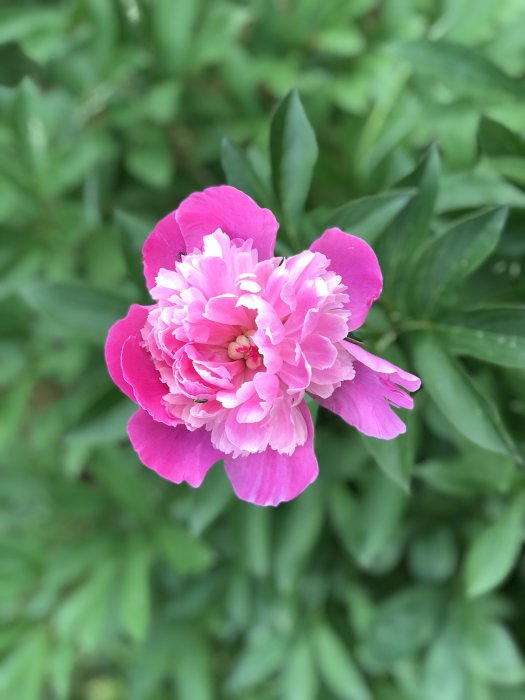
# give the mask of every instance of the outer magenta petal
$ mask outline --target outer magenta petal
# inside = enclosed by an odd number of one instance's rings
[[[114,382],[130,399],[135,400],[135,396],[131,387],[124,377],[121,364],[121,355],[123,346],[129,337],[139,333],[142,328],[145,324],[150,308],[134,304],[130,308],[126,317],[116,322],[109,330],[105,346],[105,358],[109,373]]]
[[[184,481],[194,488],[201,485],[209,468],[221,458],[221,454],[211,446],[209,434],[203,429],[189,431],[184,425],[170,426],[156,422],[145,410],[139,410],[131,418],[128,424],[128,433],[133,446],[143,464],[158,473],[161,477],[178,484]]]
[[[382,439],[391,439],[406,431],[405,425],[392,409],[391,405],[409,409],[413,408],[413,400],[404,390],[415,391],[420,387],[421,383],[419,378],[372,354],[355,344],[349,344],[349,352],[354,358],[355,378],[345,382],[327,399],[317,400],[320,404],[342,417],[345,421],[367,435]]]
[[[180,230],[179,225],[175,217],[176,212],[172,212],[158,222],[154,229],[144,243],[142,254],[143,254],[144,272],[148,289],[152,289],[156,284],[155,279],[160,269],[164,268],[169,270],[173,270],[175,266],[175,262],[180,260],[180,254],[186,252],[186,246]]]
[[[306,422],[308,435],[305,445],[296,447],[292,455],[281,454],[271,449],[244,457],[233,458],[229,456],[225,457],[225,468],[237,496],[242,499],[262,506],[271,505],[275,506],[284,501],[289,501],[298,495],[318,477],[318,465],[313,446],[314,429],[308,408],[304,400],[300,406],[301,412]]]
[[[203,236],[214,233],[219,228],[232,239],[252,239],[261,259],[272,258],[278,226],[278,222],[270,210],[261,208],[247,195],[231,186],[217,186],[191,195],[181,203],[176,212],[176,217],[186,244],[188,252],[192,252],[195,248],[202,248]]]
[[[136,402],[144,409],[157,421],[170,425],[177,422],[167,411],[162,399],[169,391],[168,387],[163,383],[150,355],[141,344],[142,340],[139,333],[127,339],[122,348],[121,361],[124,379],[132,388]]]
[[[348,330],[352,331],[360,327],[364,322],[371,306],[381,293],[382,289],[382,275],[377,258],[373,250],[364,240],[344,232],[337,228],[330,228],[324,234],[311,245],[310,250],[322,253],[331,261],[330,269],[340,275],[343,283],[348,289],[349,302],[347,306],[352,313],[348,323]]]

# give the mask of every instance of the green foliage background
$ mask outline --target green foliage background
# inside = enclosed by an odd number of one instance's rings
[[[525,395],[525,216],[525,87],[525,14],[522,0],[82,0],[30,3],[20,0],[0,6],[0,381],[2,397],[0,412],[0,697],[10,700],[207,700],[229,698],[248,700],[517,700],[525,695],[524,439]],[[322,410],[317,417],[318,482],[293,503],[271,510],[236,502],[220,466],[213,469],[201,490],[173,486],[141,467],[125,437],[125,423],[134,408],[112,387],[101,352],[107,327],[133,302],[146,300],[138,253],[150,226],[192,191],[222,181],[226,178],[275,210],[282,222],[281,251],[302,248],[332,223],[369,239],[378,252],[385,275],[385,292],[361,333],[369,348],[421,374],[424,382],[406,435],[389,444],[364,438]],[[318,136],[319,156],[308,195],[316,149],[310,123]]]

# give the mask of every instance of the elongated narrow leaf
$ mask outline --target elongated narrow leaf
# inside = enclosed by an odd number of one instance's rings
[[[142,642],[148,633],[150,617],[150,585],[149,581],[151,558],[151,550],[142,542],[133,542],[125,551],[122,573],[122,584],[119,599],[121,622],[124,629],[134,641]]]
[[[484,116],[480,121],[478,132],[478,137],[481,149],[486,154],[490,156],[512,156],[525,157],[525,139],[520,135],[515,133],[503,125]]]
[[[303,210],[308,193],[315,163],[317,159],[318,151],[316,138],[297,91],[293,89],[280,104],[272,120],[270,132],[270,149],[273,186],[287,223],[291,228],[296,227]]]
[[[299,639],[292,648],[287,658],[283,662],[279,685],[282,695],[283,700],[315,700],[318,696],[318,687],[319,683],[314,661],[314,657],[308,644],[303,639]]]
[[[417,252],[426,242],[438,189],[438,180],[440,168],[440,160],[437,148],[433,145],[414,171],[396,185],[403,188],[417,188],[417,193],[399,213],[382,237],[379,249],[382,258],[387,261],[384,271],[387,284],[392,287],[396,284],[398,277],[408,279],[407,268],[415,257]]]
[[[477,51],[468,47],[450,42],[440,41],[417,40],[397,44],[391,47],[394,52],[406,59],[412,64],[414,70],[424,75],[431,75],[441,79],[449,85],[457,87],[470,94],[511,95],[517,97],[525,97],[525,87],[521,81],[511,78]]]
[[[147,236],[153,228],[137,217],[121,210],[115,210],[114,214],[116,223],[120,232],[122,248],[131,277],[139,287],[143,288],[145,283],[142,262],[142,247]]]
[[[517,694],[509,697],[513,697],[517,700],[522,693],[522,684],[525,679],[525,663],[519,647],[506,627],[481,614],[481,609],[477,615],[466,616],[462,628],[462,650],[466,664],[470,671],[480,678],[496,684],[500,684],[504,686],[520,686]]]
[[[221,163],[227,179],[228,184],[234,186],[250,196],[261,206],[269,205],[270,196],[266,185],[256,172],[254,167],[250,160],[242,148],[227,138],[223,138],[222,144]]]
[[[362,238],[372,245],[416,193],[414,189],[399,189],[350,201],[333,211],[318,217],[319,223],[322,228],[337,227],[347,232]]]
[[[362,435],[360,436],[370,454],[372,455],[378,465],[389,478],[401,488],[405,491],[409,493],[411,475],[414,464],[414,438],[415,432],[411,429],[407,429],[407,432],[392,441],[384,441]],[[408,419],[413,423],[413,415]]]
[[[360,672],[349,651],[340,638],[327,623],[320,621],[313,628],[311,638],[312,645],[320,676],[333,695],[340,700],[371,700],[371,695]]]
[[[228,680],[227,686],[230,692],[241,695],[251,688],[265,680],[274,674],[280,669],[283,659],[287,652],[289,644],[289,640],[285,635],[272,633],[268,630],[264,630],[245,646]]]
[[[500,306],[496,307],[474,309],[468,312],[445,316],[434,324],[435,332],[440,341],[454,354],[465,355],[495,364],[522,369],[525,365],[525,306]]]
[[[110,326],[127,312],[127,304],[121,298],[117,297],[109,292],[91,288],[85,285],[69,283],[43,283],[30,286],[22,290],[21,294],[26,302],[37,311],[48,316],[63,330],[74,333],[84,339],[102,342],[105,337]]]
[[[457,362],[440,345],[431,333],[417,335],[413,340],[414,357],[418,373],[422,380],[425,389],[442,412],[461,434],[474,443],[488,450],[509,455],[513,451],[495,418],[494,412],[477,390],[470,379]]]
[[[412,289],[413,306],[421,313],[429,313],[438,302],[444,291],[450,291],[481,265],[484,260],[493,252],[498,242],[506,220],[507,210],[504,206],[493,210],[464,219],[427,244],[417,264],[417,273],[414,287]]]
[[[524,538],[525,512],[525,494],[519,494],[509,505],[500,517],[492,524],[482,531],[473,542],[468,552],[465,567],[465,578],[468,595],[475,596],[488,592],[501,583],[508,575],[516,563]]]

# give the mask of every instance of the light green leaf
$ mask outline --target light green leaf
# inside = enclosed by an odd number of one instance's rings
[[[315,666],[315,660],[307,643],[302,639],[298,639],[292,647],[289,654],[283,662],[281,675],[279,680],[280,696],[284,700],[315,700],[318,696],[318,687],[319,683]]]
[[[304,110],[299,94],[296,90],[292,90],[279,105],[272,120],[270,130],[270,151],[273,183],[276,195],[282,209],[287,225],[296,231],[308,193],[315,163],[317,159],[318,149],[315,134]]]
[[[494,251],[500,238],[507,216],[507,209],[503,207],[483,213],[475,215],[462,220],[428,243],[422,252],[417,264],[417,271],[415,280],[411,286],[413,303],[420,313],[428,314],[438,302],[443,293],[452,289],[472,273]]]
[[[521,684],[525,679],[525,666],[520,650],[507,629],[502,625],[479,615],[475,618],[467,619],[464,624],[463,647],[466,662],[475,675],[492,683],[499,683],[503,685],[514,685]]]
[[[423,676],[424,700],[466,700],[466,670],[465,670],[458,638],[453,627],[449,625],[444,630],[433,642],[423,662]]]
[[[323,509],[322,493],[318,485],[313,485],[298,498],[286,507],[286,516],[279,528],[279,536],[275,552],[274,572],[277,585],[280,590],[287,593],[291,593],[303,573],[308,558],[311,554],[320,534],[323,521]]]
[[[182,527],[175,525],[164,525],[155,532],[155,542],[158,550],[174,568],[178,572],[182,574],[196,574],[204,571],[210,567],[214,557],[212,551],[205,542],[190,535]]]
[[[371,700],[371,694],[359,669],[352,657],[348,649],[340,638],[326,622],[319,620],[314,626],[311,632],[311,641],[313,652],[313,656],[316,662],[320,676],[327,687],[334,696],[341,700]]]
[[[120,298],[109,292],[96,289],[81,284],[67,283],[48,284],[42,283],[27,286],[21,290],[22,297],[32,308],[48,317],[63,330],[90,341],[101,342],[105,339],[109,327],[117,320],[125,315],[127,310],[127,304]]]
[[[241,694],[243,698],[247,696],[247,691],[275,674],[281,667],[283,660],[288,650],[289,642],[288,638],[284,635],[268,629],[258,630],[248,642],[242,651],[227,681],[227,687],[232,694]]]
[[[126,436],[126,427],[131,415],[136,411],[136,405],[126,400],[113,405],[110,409],[95,417],[66,434],[67,441],[73,444],[85,446],[97,446],[116,442]]]
[[[458,556],[457,546],[452,532],[444,527],[436,527],[415,537],[408,550],[408,563],[411,571],[417,579],[427,582],[444,582],[452,576],[456,567]]]
[[[2,697],[20,700],[41,700],[49,648],[48,636],[44,628],[35,626],[23,641],[17,645],[3,661],[0,670],[0,692]]]
[[[509,439],[503,432],[494,410],[481,395],[456,360],[447,353],[430,333],[424,333],[413,338],[414,361],[419,375],[422,379],[424,388],[445,416],[464,437],[487,450],[504,454],[512,454],[512,447],[509,443]]]
[[[456,87],[464,93],[485,96],[510,95],[516,97],[525,97],[525,88],[522,82],[508,76],[501,70],[487,59],[480,52],[465,46],[445,41],[416,40],[397,44],[390,47],[393,52],[409,61],[415,71],[424,75],[430,75],[441,79],[448,85]]]
[[[141,289],[144,285],[144,275],[142,261],[142,248],[145,241],[152,228],[151,226],[136,216],[117,209],[114,213],[115,223],[117,224],[121,237],[121,244],[131,277]]]
[[[525,365],[525,306],[498,306],[492,307],[473,309],[467,312],[445,316],[432,326],[440,341],[450,352],[460,355],[465,355],[495,364],[518,369],[522,369]]]
[[[214,681],[212,675],[212,661],[208,644],[202,637],[195,634],[185,633],[182,647],[176,649],[176,661],[173,665],[174,669],[173,674],[177,700],[213,700],[216,696],[214,692]]]
[[[135,642],[142,642],[146,637],[149,629],[150,619],[150,581],[151,551],[144,542],[134,541],[126,548],[122,566],[121,582],[122,581],[119,599],[119,603],[121,623],[123,628]]]
[[[444,608],[444,600],[438,589],[422,586],[405,589],[389,598],[378,607],[376,620],[371,628],[369,637],[367,641],[372,654],[387,663],[391,663],[410,656],[425,646],[434,636],[437,627],[441,620]]]
[[[465,579],[467,591],[470,596],[475,596],[483,594],[498,586],[508,575],[513,568],[520,552],[524,537],[525,494],[518,494],[496,521],[480,532],[472,543],[468,552],[465,564]]]

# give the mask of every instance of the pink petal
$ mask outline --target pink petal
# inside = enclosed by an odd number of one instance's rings
[[[153,231],[145,241],[142,252],[144,265],[144,272],[148,289],[150,290],[156,286],[155,280],[158,273],[161,268],[173,270],[176,262],[180,260],[180,254],[186,252],[186,246],[175,216],[176,212],[172,212],[158,222]]]
[[[144,409],[157,421],[168,424],[176,422],[168,412],[162,399],[169,391],[168,387],[163,383],[150,355],[142,345],[141,335],[137,334],[127,339],[122,348],[121,361],[124,379],[132,388],[136,402]]]
[[[221,458],[221,454],[212,447],[210,440],[209,433],[202,429],[190,431],[183,425],[175,426],[168,426],[153,420],[149,414],[143,410],[139,410],[131,418],[128,424],[128,433],[133,446],[143,464],[158,473],[161,477],[178,484],[184,481],[194,488],[201,485],[207,472],[212,465]]]
[[[260,505],[277,505],[282,502],[293,499],[318,477],[318,464],[313,448],[313,441],[314,429],[305,401],[299,406],[307,426],[308,434],[306,444],[298,446],[290,456],[279,453],[271,449],[244,457],[233,458],[229,456],[225,457],[225,467],[235,492],[239,498]]]
[[[144,327],[151,307],[146,307],[134,304],[130,308],[126,317],[116,322],[109,330],[105,346],[105,358],[109,373],[114,382],[130,399],[135,400],[135,396],[131,387],[125,379],[123,375],[121,363],[121,355],[123,346],[129,337],[138,333]]]
[[[271,211],[259,207],[250,197],[233,187],[227,186],[206,188],[203,192],[194,193],[181,203],[176,212],[176,217],[189,252],[202,247],[203,237],[220,229],[232,239],[248,240],[253,238],[254,246],[258,251],[261,260],[272,257],[278,227],[278,223]]]
[[[390,407],[393,406],[412,409],[414,400],[403,390],[416,391],[421,385],[419,378],[372,354],[355,344],[349,343],[348,351],[354,358],[355,378],[344,382],[330,398],[317,400],[320,404],[342,417],[348,423],[366,435],[383,439],[391,439],[406,431],[404,423]]]
[[[371,305],[380,296],[382,289],[382,275],[377,258],[373,250],[364,240],[346,233],[337,228],[330,228],[312,244],[311,250],[321,252],[331,261],[329,268],[341,276],[343,284],[347,285],[349,298],[348,307],[352,313],[348,323],[348,330],[352,331],[360,327],[364,322]]]

